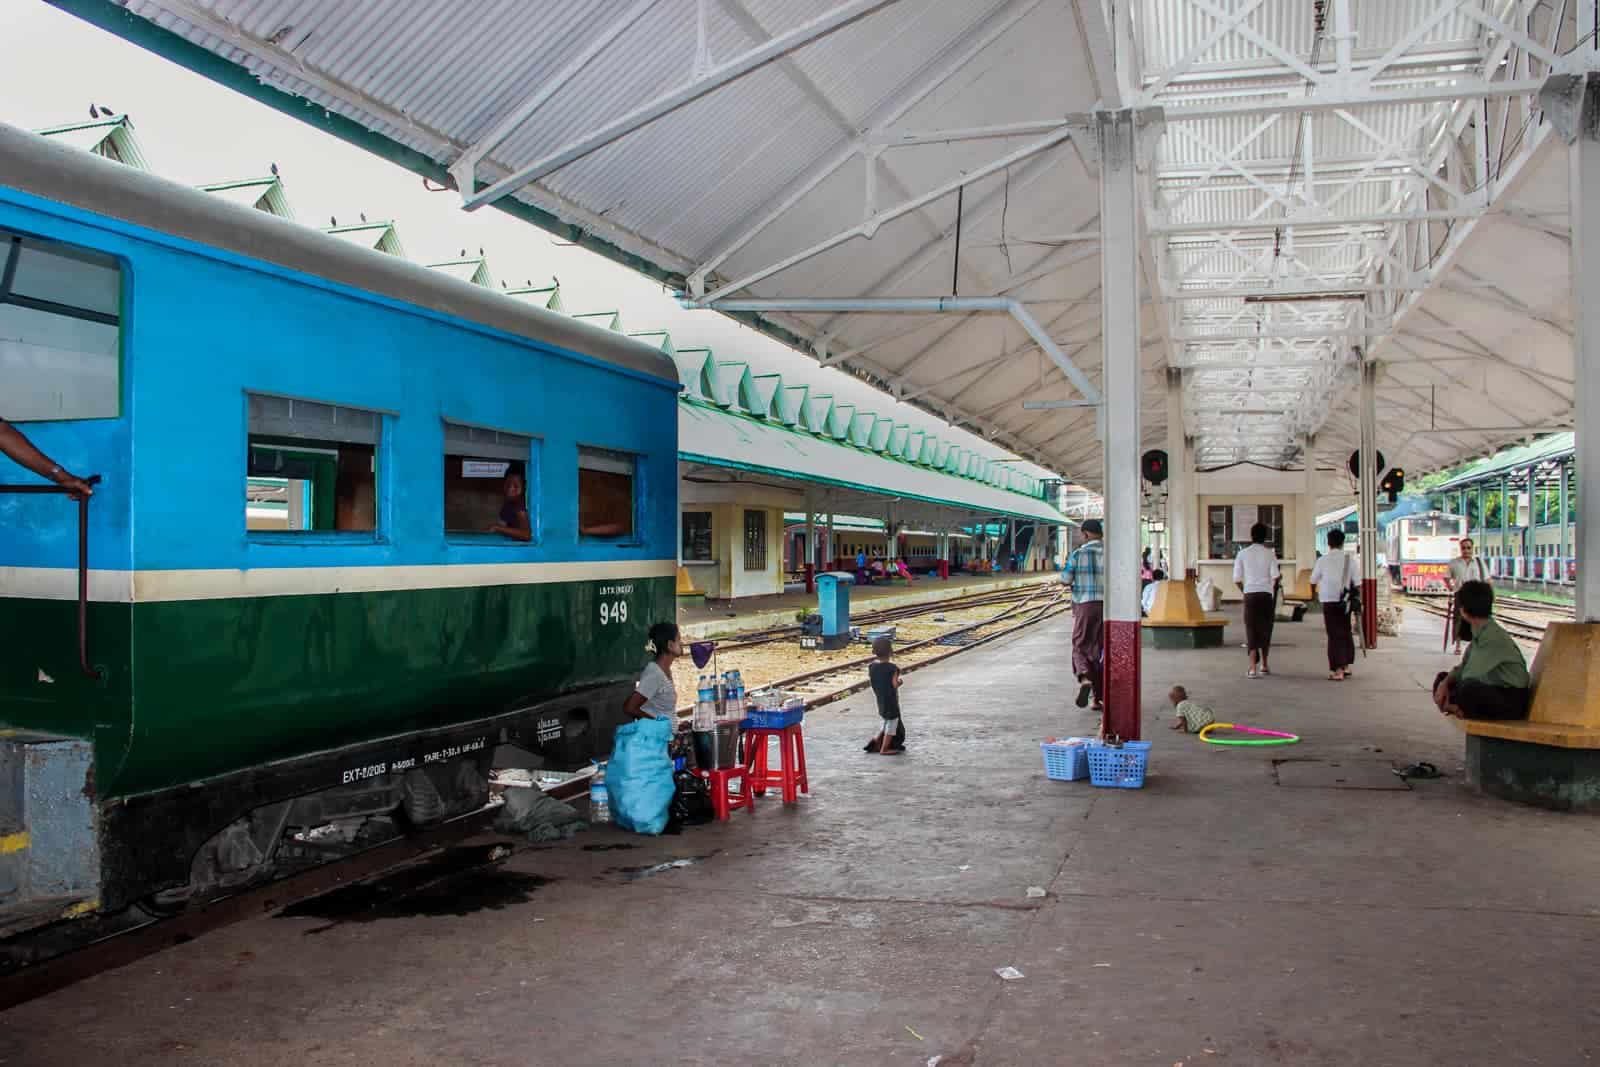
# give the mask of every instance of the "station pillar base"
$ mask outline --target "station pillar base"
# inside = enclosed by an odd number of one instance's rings
[[[1103,732],[1107,737],[1114,736],[1126,740],[1141,740],[1141,623],[1136,621],[1105,620],[1104,625],[1104,667],[1105,671]]]
[[[1465,765],[1468,782],[1483,792],[1512,802],[1556,810],[1600,814],[1600,750],[1556,747],[1475,735],[1467,735]]]

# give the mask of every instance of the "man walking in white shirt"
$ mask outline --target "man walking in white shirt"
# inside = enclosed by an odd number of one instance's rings
[[[1452,595],[1452,607],[1449,625],[1455,639],[1454,652],[1460,654],[1462,641],[1471,641],[1471,628],[1455,605],[1455,594],[1466,581],[1480,581],[1493,586],[1487,568],[1482,559],[1474,557],[1474,543],[1469,536],[1459,541],[1460,557],[1450,561],[1447,585]]]
[[[1233,581],[1242,588],[1244,595],[1244,621],[1249,662],[1247,677],[1251,679],[1271,674],[1268,660],[1275,613],[1275,590],[1280,578],[1280,566],[1274,551],[1264,544],[1269,530],[1263,522],[1251,526],[1251,544],[1237,555],[1233,570]]]

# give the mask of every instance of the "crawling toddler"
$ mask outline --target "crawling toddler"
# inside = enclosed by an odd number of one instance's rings
[[[1173,686],[1169,693],[1169,700],[1174,706],[1174,719],[1170,727],[1175,730],[1182,729],[1190,733],[1197,733],[1206,726],[1216,721],[1213,711],[1209,706],[1190,699],[1185,686]]]

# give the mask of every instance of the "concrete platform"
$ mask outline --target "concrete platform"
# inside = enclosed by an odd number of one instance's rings
[[[895,758],[859,751],[875,720],[869,696],[817,711],[807,725],[814,796],[670,839],[642,840],[612,831],[517,855],[492,876],[471,875],[380,912],[266,918],[228,928],[7,1013],[0,1022],[0,1062],[45,1067],[109,1060],[120,1064],[712,1064],[965,1065],[1580,1064],[1600,1053],[1600,860],[1591,819],[1520,807],[1471,793],[1460,778],[1462,736],[1431,709],[1425,687],[1443,663],[1434,626],[1419,618],[1405,636],[1357,663],[1353,681],[1326,682],[1320,622],[1277,626],[1271,678],[1248,682],[1239,648],[1145,653],[1146,734],[1156,742],[1146,789],[1120,792],[1045,780],[1036,741],[1089,728],[1090,716],[1069,706],[1066,620],[910,676],[902,693],[911,752]],[[1301,733],[1305,743],[1281,749],[1219,749],[1164,730],[1162,693],[1179,681],[1226,718]],[[1448,777],[1378,790],[1391,762],[1434,761]],[[677,858],[692,864],[641,877],[641,870]],[[1003,983],[992,971],[1007,965],[1027,977]],[[1280,760],[1300,765],[1278,784]]]
[[[696,640],[793,624],[796,612],[804,607],[815,611],[817,597],[800,589],[779,595],[742,598],[732,601],[679,601],[678,620],[685,637]],[[947,580],[919,576],[909,587],[904,581],[884,582],[869,586],[851,586],[851,610],[872,610],[935,602],[947,598],[1007,590],[1044,582],[1059,582],[1056,572],[1019,573],[1006,573],[978,576],[954,575]]]

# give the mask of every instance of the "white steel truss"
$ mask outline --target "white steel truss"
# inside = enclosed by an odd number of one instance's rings
[[[1524,0],[1386,0],[1383,19],[1368,4],[1356,24],[1353,0],[1295,3],[1266,0],[1140,0],[1137,69],[1128,73],[1135,100],[1164,111],[1165,127],[1147,187],[1147,229],[1169,331],[1168,365],[1184,367],[1184,420],[1201,460],[1277,462],[1286,450],[1318,434],[1355,384],[1356,349],[1417,371],[1383,376],[1379,400],[1392,404],[1435,383],[1473,388],[1444,365],[1452,359],[1514,363],[1418,305],[1424,294],[1439,287],[1466,237],[1484,216],[1503,211],[1521,225],[1565,238],[1565,230],[1505,205],[1506,195],[1546,141],[1535,97],[1575,32],[1566,4]],[[1486,283],[1455,272],[1449,290],[1494,303],[1561,332],[1569,326]],[[1540,390],[1560,390],[1561,384],[1516,366]],[[1396,338],[1412,336],[1429,341],[1426,357]],[[1461,356],[1436,355],[1453,343]]]

